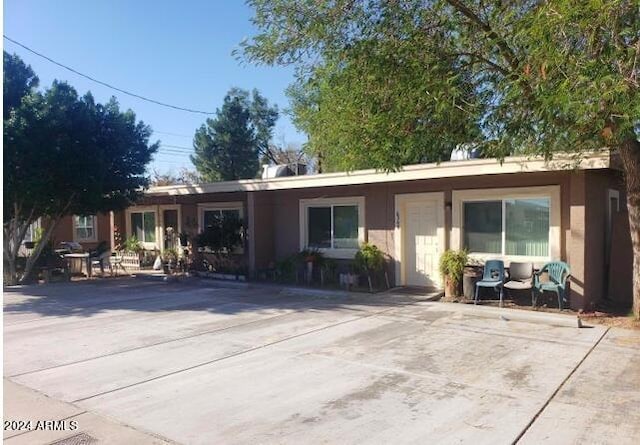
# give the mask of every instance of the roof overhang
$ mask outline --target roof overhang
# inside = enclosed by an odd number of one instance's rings
[[[181,195],[234,192],[279,190],[368,184],[458,177],[571,170],[601,169],[612,168],[609,151],[585,154],[579,159],[569,156],[557,156],[552,160],[517,156],[505,158],[502,163],[495,159],[477,159],[458,161],[452,161],[404,166],[400,171],[387,173],[372,169],[347,172],[332,173],[265,179],[252,179],[199,184],[186,184],[152,187],[144,194],[149,195]]]

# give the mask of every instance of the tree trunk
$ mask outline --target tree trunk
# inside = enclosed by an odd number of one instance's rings
[[[623,166],[625,177],[627,196],[627,204],[633,254],[633,267],[632,271],[633,281],[633,313],[636,320],[640,320],[640,142],[633,138],[624,141],[619,148],[619,151]]]
[[[9,270],[4,272],[4,277],[7,285],[14,285],[18,283],[18,278],[16,264],[18,254],[28,228],[34,221],[33,212],[22,222],[15,216],[6,223],[3,228],[4,239],[3,240],[3,252],[4,262],[8,267]],[[15,214],[19,216],[19,207],[15,205]]]
[[[16,261],[15,257],[6,260],[6,266],[7,264],[9,270],[5,271],[5,275],[7,283],[7,285],[12,286],[17,284],[17,280]]]
[[[48,226],[41,239],[35,247],[31,254],[27,259],[27,260],[23,276],[20,279],[20,283],[23,283],[27,281],[42,251],[47,244],[53,232],[57,226],[62,216],[58,216],[50,220],[50,225]]]

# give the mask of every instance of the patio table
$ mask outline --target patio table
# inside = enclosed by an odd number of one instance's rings
[[[73,260],[75,259],[80,260],[84,260],[85,265],[87,272],[87,278],[91,278],[92,273],[90,253],[70,253],[64,255],[64,258],[69,260]]]

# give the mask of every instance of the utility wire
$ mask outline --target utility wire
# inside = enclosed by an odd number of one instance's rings
[[[191,155],[187,153],[182,153],[170,152],[158,151],[160,152],[156,152],[156,154],[161,155],[165,155],[183,157],[188,157]]]
[[[180,154],[194,154],[194,151],[188,151],[182,150],[170,149],[164,148],[161,146],[158,151],[161,152],[166,152]]]
[[[187,138],[191,139],[193,136],[186,135],[182,134],[167,132],[153,130],[153,133],[179,137]]]
[[[161,144],[161,147],[165,147],[169,148],[180,149],[184,150],[193,151],[193,149],[192,147],[173,145],[165,144]]]
[[[56,65],[94,82],[127,95],[158,105],[177,110],[193,113],[207,115],[212,115],[216,113],[192,109],[173,105],[162,102],[139,95],[109,84],[82,73],[72,68],[54,60],[47,56],[38,52],[15,40],[3,34],[4,39],[9,41],[42,58]]]

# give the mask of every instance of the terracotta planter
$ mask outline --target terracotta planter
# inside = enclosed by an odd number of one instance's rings
[[[445,284],[444,288],[445,292],[445,298],[450,298],[457,297],[459,294],[459,283],[456,283],[451,280],[448,276],[445,276]]]

